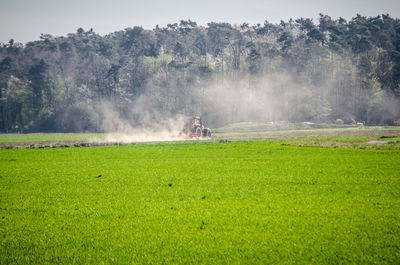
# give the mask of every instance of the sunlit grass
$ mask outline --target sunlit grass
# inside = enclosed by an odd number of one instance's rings
[[[400,258],[400,151],[285,146],[269,141],[252,141],[250,142],[216,143],[210,142],[83,148],[22,150],[0,150],[0,263],[63,264],[74,263],[145,264],[149,263],[210,264],[273,264],[277,263],[306,264],[314,263],[325,264],[349,263],[360,264],[395,264]]]
[[[268,130],[268,127],[258,126],[245,126],[241,128],[237,125],[230,127],[231,126],[220,128],[214,130],[214,135],[225,135],[256,134],[271,134],[273,135],[280,134],[284,135],[290,133],[316,133],[323,132],[327,133],[332,132],[352,132],[385,131],[400,131],[400,126],[365,126],[361,127],[353,126],[348,126],[344,128],[340,127],[314,128],[307,127],[301,128],[296,129],[295,127],[290,129],[281,129],[277,128]]]
[[[31,134],[0,134],[0,142],[25,142],[48,141],[66,141],[79,140],[102,139],[106,138],[104,134],[82,133],[33,133]]]

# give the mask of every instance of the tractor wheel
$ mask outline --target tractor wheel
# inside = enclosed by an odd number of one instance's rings
[[[197,127],[195,131],[195,132],[197,136],[197,137],[201,137],[202,135],[202,131],[200,127]]]
[[[207,133],[206,134],[208,138],[211,138],[211,130],[207,130]]]

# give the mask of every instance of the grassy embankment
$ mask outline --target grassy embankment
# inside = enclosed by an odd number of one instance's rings
[[[395,150],[372,150],[287,146],[297,142],[263,141],[221,143],[209,142],[100,147],[21,150],[0,150],[0,263],[62,264],[73,263],[177,263],[181,264],[196,263],[219,264],[243,263],[258,264],[280,263],[303,264],[317,263],[324,264],[350,263],[361,264],[392,264],[400,261],[400,152]]]

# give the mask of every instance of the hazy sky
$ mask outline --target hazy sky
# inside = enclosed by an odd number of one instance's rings
[[[163,27],[170,23],[175,23],[182,19],[191,19],[201,25],[205,25],[209,22],[228,22],[234,24],[239,24],[246,22],[252,25],[266,21],[278,24],[281,19],[286,21],[292,18],[313,18],[316,23],[319,13],[328,14],[335,19],[339,17],[350,19],[358,13],[367,16],[374,16],[388,13],[393,17],[400,18],[400,0],[394,0],[305,0],[301,1],[285,0],[199,0],[195,1],[189,0],[106,0],[0,0],[0,42],[7,42],[12,38],[20,42],[25,42],[38,39],[41,33],[50,34],[57,36],[64,36],[68,33],[75,32],[80,26],[86,30],[93,28],[95,32],[102,35],[129,27],[142,26],[147,29],[151,29],[158,25]]]

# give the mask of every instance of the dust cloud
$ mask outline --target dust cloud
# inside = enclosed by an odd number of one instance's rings
[[[219,128],[230,124],[252,122],[258,123],[291,122],[334,123],[337,118],[343,119],[347,123],[352,121],[365,122],[356,118],[369,114],[370,123],[380,124],[384,122],[385,117],[393,117],[400,113],[400,107],[392,97],[381,90],[374,88],[359,92],[361,94],[347,94],[347,89],[341,77],[346,75],[338,70],[330,75],[322,76],[318,82],[310,82],[310,78],[289,67],[271,66],[271,70],[261,75],[252,75],[244,73],[217,73],[207,80],[194,79],[189,83],[183,83],[180,76],[169,76],[169,81],[160,85],[156,83],[147,83],[143,93],[131,102],[104,100],[97,104],[97,110],[101,130],[107,134],[106,142],[124,142],[182,141],[189,139],[180,133],[186,116],[198,115],[202,117],[206,127]]]
[[[100,104],[101,127],[106,136],[104,140],[108,142],[129,143],[138,142],[173,141],[178,141],[189,140],[186,136],[181,133],[185,117],[182,115],[163,115],[153,109],[149,109],[147,104],[142,97],[140,100],[136,101],[135,107],[131,108],[123,116],[112,103],[108,101],[102,101]]]

